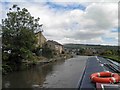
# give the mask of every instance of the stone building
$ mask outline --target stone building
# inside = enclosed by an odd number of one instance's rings
[[[36,33],[35,34],[37,38],[37,45],[35,46],[39,47],[37,46],[43,47],[43,46],[46,42],[47,39],[46,39],[42,33],[42,31],[40,31]]]
[[[64,49],[63,45],[57,42],[52,40],[48,40],[47,43],[48,48],[52,49],[52,50],[56,51],[57,54],[61,54],[64,50]]]

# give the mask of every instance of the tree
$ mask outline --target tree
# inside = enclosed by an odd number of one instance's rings
[[[83,55],[84,53],[85,55],[85,49],[81,48],[80,47],[79,53]]]
[[[2,22],[2,49],[3,57],[2,55],[3,63],[5,64],[16,65],[21,64],[22,60],[28,60],[32,58],[32,51],[34,50],[36,43],[36,38],[34,33],[36,29],[40,27],[43,25],[41,25],[37,22],[41,19],[39,18],[35,19],[35,18],[31,16],[31,15],[26,8],[24,8],[21,10],[17,5],[13,5],[13,7],[9,9],[9,12],[7,14],[7,18],[3,19]]]

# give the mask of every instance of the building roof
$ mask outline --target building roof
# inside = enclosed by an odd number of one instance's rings
[[[38,34],[40,32],[40,33],[44,31],[39,31],[33,33]]]
[[[63,46],[63,45],[57,42],[52,40],[48,40],[47,42],[50,42],[56,45],[58,45]]]
[[[39,31],[34,33],[37,35],[38,33],[42,33],[40,34],[47,40],[45,36],[44,36],[42,32],[44,31]]]

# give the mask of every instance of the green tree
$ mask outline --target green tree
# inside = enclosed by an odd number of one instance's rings
[[[34,33],[35,31],[36,30],[42,26],[37,22],[41,19],[39,18],[35,19],[35,18],[31,16],[31,15],[26,8],[20,9],[17,5],[13,5],[13,7],[9,9],[9,12],[7,14],[7,18],[3,19],[2,22],[2,50],[3,56],[2,54],[3,66],[4,64],[7,65],[5,64],[12,66],[14,69],[14,66],[19,66],[22,62],[22,60],[30,60],[32,57],[32,51],[34,50],[36,43],[36,38]]]
[[[107,50],[102,53],[100,54],[103,55],[112,55],[113,53],[111,50]]]
[[[81,54],[85,54],[85,49],[81,48],[80,47],[79,53]]]

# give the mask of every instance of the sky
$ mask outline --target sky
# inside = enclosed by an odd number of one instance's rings
[[[12,7],[13,4],[17,4],[20,8],[26,8],[31,14],[31,15],[35,17],[35,18],[40,17],[40,19],[39,23],[42,24],[43,24],[43,33],[47,40],[54,40],[62,44],[72,43],[77,44],[86,44],[113,45],[118,45],[118,32],[119,34],[118,25],[118,0],[73,0],[28,0],[21,0],[20,2],[17,0],[2,0],[0,3],[0,7],[2,7],[2,9],[0,11],[0,19],[2,19],[6,18],[6,14],[8,11],[10,7]]]

